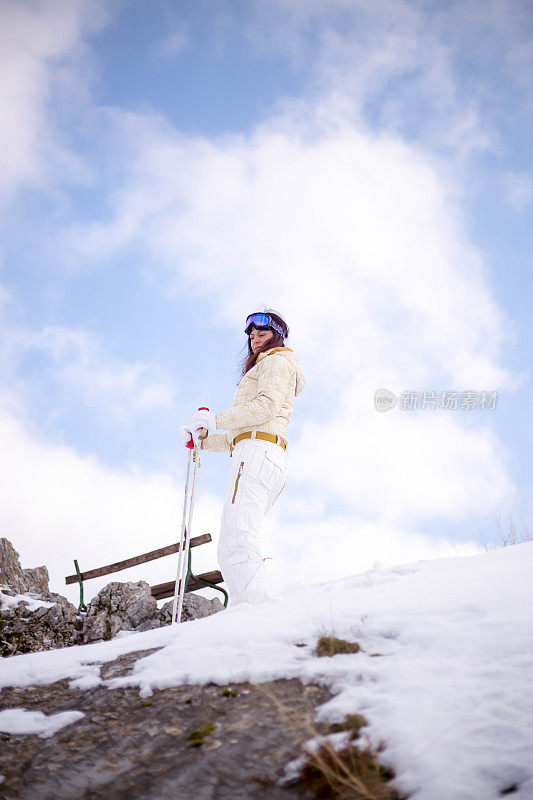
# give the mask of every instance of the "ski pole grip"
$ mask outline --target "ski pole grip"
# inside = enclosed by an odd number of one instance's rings
[[[203,439],[206,438],[206,437],[208,433],[207,429],[203,428],[199,428],[196,430],[200,431],[199,436],[199,438]],[[209,407],[201,407],[197,409],[200,410],[205,410],[209,411]]]

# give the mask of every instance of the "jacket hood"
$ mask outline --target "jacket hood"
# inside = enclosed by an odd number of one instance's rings
[[[295,396],[298,396],[302,391],[306,383],[305,375],[295,353],[291,348],[285,347],[275,347],[265,352],[259,353],[256,363],[257,363],[263,358],[275,353],[279,353],[289,360],[293,364],[296,369],[296,379]]]

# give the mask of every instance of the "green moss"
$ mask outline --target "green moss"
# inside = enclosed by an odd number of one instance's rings
[[[347,731],[351,732],[350,740],[357,738],[362,727],[368,724],[366,720],[362,715],[356,714],[352,714],[346,716],[343,722],[330,725],[329,732],[332,733]]]
[[[236,697],[238,693],[236,692],[238,691],[229,688],[225,688],[221,693],[222,696],[229,697]]]
[[[326,656],[330,657],[340,653],[357,653],[360,651],[360,647],[358,643],[345,640],[332,636],[323,636],[317,641],[316,653],[317,657]]]
[[[196,747],[200,746],[204,744],[204,738],[207,736],[213,731],[215,726],[212,724],[207,724],[204,728],[191,731],[188,737],[191,742],[191,746]]]

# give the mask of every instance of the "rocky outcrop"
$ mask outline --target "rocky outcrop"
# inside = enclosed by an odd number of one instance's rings
[[[29,569],[21,569],[19,555],[7,539],[0,537],[0,656],[6,656],[39,651],[72,645],[80,642],[81,621],[75,607],[63,596],[49,591],[49,575],[46,566]]]
[[[83,642],[91,642],[111,639],[120,631],[146,630],[152,627],[160,627],[149,623],[157,616],[157,601],[151,596],[150,587],[145,581],[124,583],[112,582],[102,589],[96,597],[89,603],[86,616],[83,622]]]
[[[37,599],[29,595],[18,595],[2,589],[0,596],[0,656],[6,656],[52,649],[81,643],[80,633],[81,622],[76,608],[63,597],[55,594],[55,601],[48,601],[41,598]]]
[[[120,631],[144,631],[170,624],[173,601],[169,601],[161,609],[157,609],[157,603],[151,594],[150,587],[145,581],[123,583],[115,582],[108,584],[88,605],[87,614],[83,622],[83,639],[84,643],[110,639]],[[203,597],[189,594],[184,597],[182,613],[182,621],[208,616],[222,609],[222,603],[217,599],[209,600]]]
[[[46,566],[29,569],[22,569],[19,560],[19,555],[15,550],[10,541],[5,538],[0,538],[0,588],[7,587],[19,593],[34,592],[40,593],[44,592],[48,592],[49,582],[49,575]]]
[[[159,609],[148,584],[144,581],[120,583],[112,582],[102,589],[88,605],[86,614],[81,614],[64,596],[48,591],[49,576],[46,566],[29,569],[21,569],[18,553],[7,539],[1,538],[0,543],[0,656],[7,656],[111,639],[121,631],[144,631],[170,624],[173,601],[169,601]],[[183,602],[182,622],[208,616],[222,610],[223,606],[218,598],[210,600],[198,595],[186,594]]]

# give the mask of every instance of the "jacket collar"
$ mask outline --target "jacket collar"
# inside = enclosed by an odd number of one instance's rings
[[[279,351],[289,352],[293,352],[291,348],[285,347],[276,347],[264,352],[259,353],[256,360],[256,364],[264,357]]]

